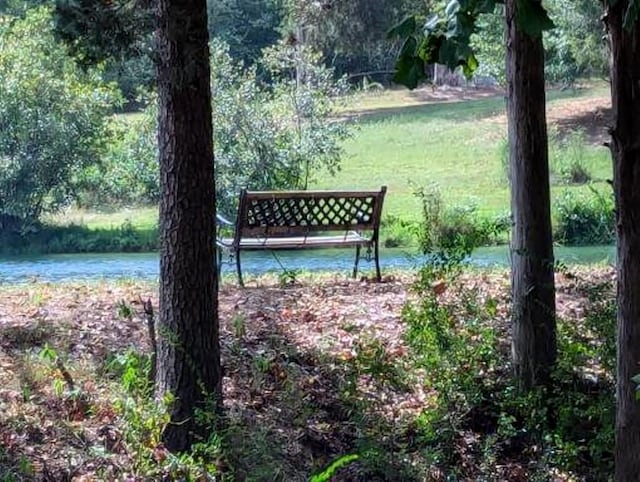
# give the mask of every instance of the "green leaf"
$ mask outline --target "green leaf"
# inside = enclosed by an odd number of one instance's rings
[[[460,55],[460,46],[458,42],[454,39],[445,39],[440,48],[439,53],[438,59],[438,63],[445,65],[452,70],[456,68],[460,64],[462,59]]]
[[[413,56],[415,55],[418,44],[416,38],[413,36],[409,36],[405,41],[402,47],[399,55],[402,57]]]
[[[640,374],[637,374],[631,378],[631,382],[632,381],[637,384],[640,385]]]
[[[341,456],[334,461],[326,468],[321,472],[312,476],[309,482],[328,482],[334,475],[336,471],[345,466],[355,461],[360,457],[356,454],[349,454]]]
[[[465,62],[462,66],[463,73],[467,79],[471,78],[477,69],[479,65],[477,59],[472,52],[467,58]]]
[[[406,38],[410,36],[415,32],[416,28],[416,16],[407,16],[400,22],[387,31],[387,39],[400,38]]]
[[[460,4],[458,0],[451,0],[447,5],[445,11],[447,18],[450,18],[457,14],[460,9]]]
[[[407,87],[410,89],[415,89],[421,81],[426,78],[425,71],[425,63],[419,56],[400,56],[396,63],[396,71],[393,78],[394,82]]]
[[[433,33],[439,26],[441,21],[439,16],[436,14],[432,14],[432,15],[428,17],[425,23],[424,27],[425,33],[429,34]]]
[[[425,64],[429,64],[434,62],[438,57],[439,50],[442,43],[445,37],[441,35],[429,35],[422,40],[417,50],[417,56],[423,60]]]
[[[468,37],[473,33],[475,26],[475,18],[465,12],[460,12],[449,20],[449,26],[446,34],[447,38],[457,37],[464,40],[468,44]]]
[[[534,0],[517,0],[516,22],[521,29],[528,35],[533,38],[537,38],[544,31],[552,29],[555,25],[542,5],[540,1]]]

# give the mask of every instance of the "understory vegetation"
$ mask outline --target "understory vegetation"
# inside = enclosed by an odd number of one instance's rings
[[[414,233],[427,260],[416,274],[387,274],[381,282],[346,280],[337,275],[309,280],[301,276],[252,279],[244,290],[223,283],[219,297],[225,409],[224,418],[216,415],[214,402],[197,410],[198,422],[209,428],[209,436],[196,442],[188,453],[172,454],[159,442],[173,399],[156,400],[153,391],[153,361],[148,324],[153,321],[158,286],[125,281],[87,285],[33,283],[0,287],[0,310],[7,315],[0,328],[0,405],[6,417],[0,423],[0,479],[21,480],[43,476],[55,481],[83,477],[105,480],[200,480],[218,476],[221,480],[327,481],[331,480],[438,481],[461,480],[608,480],[613,467],[615,334],[615,299],[613,269],[591,267],[586,270],[557,265],[558,329],[559,358],[554,371],[552,388],[538,387],[524,395],[514,383],[510,355],[510,302],[508,273],[501,271],[479,271],[464,264],[474,249],[502,234],[506,220],[475,223],[466,211],[450,213],[444,209],[438,189],[417,189],[424,220]]]
[[[181,456],[168,453],[159,442],[171,400],[156,403],[149,380],[150,352],[143,299],[156,303],[157,286],[130,282],[72,285],[29,284],[1,287],[0,309],[8,315],[0,328],[0,404],[2,408],[0,474],[2,480],[30,480],[41,476],[60,481],[82,476],[101,480],[198,479],[216,476],[224,480],[335,480],[441,481],[450,480],[607,480],[612,469],[614,386],[614,278],[611,269],[576,270],[564,267],[557,273],[559,309],[559,360],[554,373],[554,390],[537,389],[525,396],[512,383],[510,362],[508,273],[469,270],[459,260],[460,247],[434,248],[432,261],[415,276],[387,276],[382,284],[333,279],[308,281],[300,278],[284,287],[271,279],[257,279],[259,290],[224,286],[220,294],[222,355],[225,362],[225,416],[212,435]],[[202,423],[212,424],[216,416],[204,406],[199,415]]]

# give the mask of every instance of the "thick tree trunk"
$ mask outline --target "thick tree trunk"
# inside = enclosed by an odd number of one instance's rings
[[[160,298],[158,336],[158,366],[156,382],[156,395],[161,397],[169,393],[176,397],[171,409],[171,422],[163,433],[163,443],[171,451],[187,450],[194,440],[194,435],[206,432],[207,427],[199,427],[194,420],[194,410],[210,402],[221,403],[221,378],[217,305],[217,285],[214,249],[215,212],[210,77],[206,5],[205,0],[159,0],[157,5],[158,93],[159,97],[158,132],[161,185],[160,220],[161,245],[160,262]]]
[[[512,279],[513,311],[512,318],[513,340],[512,346],[515,375],[524,389],[540,383],[546,383],[556,359],[555,294],[553,268],[554,263],[551,231],[549,175],[545,107],[544,55],[541,35],[534,39],[523,32],[515,19],[517,0],[507,0],[506,5],[507,39],[507,97],[509,152],[511,183],[511,207],[513,219],[512,250]]]
[[[623,29],[623,19],[629,2],[621,0],[608,8],[606,19],[609,35],[611,54],[611,84],[614,124],[611,130],[611,148],[613,160],[613,180],[616,208],[617,244],[617,380],[616,447],[615,451],[616,469],[615,479],[620,482],[638,481],[640,477],[640,403],[636,398],[636,384],[630,379],[640,373],[640,22],[636,21],[631,30]]]

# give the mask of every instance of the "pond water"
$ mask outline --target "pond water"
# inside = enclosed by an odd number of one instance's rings
[[[159,266],[158,253],[110,253],[108,254],[68,254],[56,255],[0,257],[0,282],[9,284],[27,282],[35,280],[46,281],[63,281],[131,278],[149,280],[158,279]],[[242,255],[243,274],[261,274],[269,272],[281,272],[283,268],[293,270],[298,269],[312,271],[333,271],[350,273],[353,265],[353,250],[303,250],[305,251],[261,252],[249,252]],[[557,260],[566,264],[614,263],[615,251],[614,246],[588,246],[586,247],[557,247],[555,251]],[[385,269],[411,268],[419,266],[421,258],[414,252],[402,249],[381,249],[381,268],[384,274]],[[509,256],[507,246],[481,248],[473,253],[470,262],[477,266],[509,266]],[[223,264],[223,273],[235,272],[235,265]],[[369,270],[374,264],[361,261],[361,270]]]

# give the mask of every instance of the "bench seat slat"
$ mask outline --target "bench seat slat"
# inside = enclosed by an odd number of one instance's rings
[[[290,249],[320,247],[346,247],[365,246],[371,244],[371,240],[354,232],[350,232],[345,235],[323,236],[308,236],[263,238],[259,237],[251,238],[241,238],[239,248],[245,250],[276,249]],[[222,238],[221,243],[227,247],[232,247],[234,242],[234,238]]]

